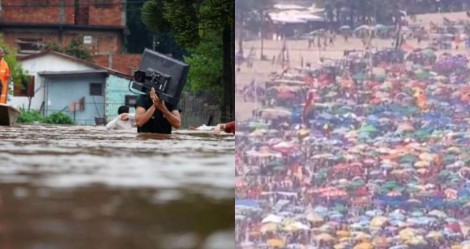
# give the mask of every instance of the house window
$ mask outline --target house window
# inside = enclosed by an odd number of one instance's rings
[[[14,96],[23,97],[34,97],[35,91],[35,77],[33,76],[29,76],[27,80],[23,81],[21,85],[14,84]]]
[[[101,83],[90,83],[90,96],[103,96],[103,84]]]
[[[41,50],[44,46],[42,39],[34,38],[19,38],[15,41],[18,45],[18,54],[22,55],[35,54],[41,52]]]
[[[125,105],[129,107],[135,107],[135,106],[137,102],[137,96],[135,95],[126,95],[125,98]]]

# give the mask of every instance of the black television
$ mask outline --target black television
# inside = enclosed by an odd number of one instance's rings
[[[147,94],[149,93],[152,87],[154,87],[160,99],[171,104],[177,105],[182,91],[187,80],[189,69],[189,65],[183,62],[157,52],[146,48],[143,53],[143,56],[138,70],[134,74],[133,80],[131,86],[132,89]]]

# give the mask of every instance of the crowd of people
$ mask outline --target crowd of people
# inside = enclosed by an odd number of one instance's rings
[[[469,133],[470,73],[467,56],[442,53],[431,48],[408,51],[385,50],[363,54],[351,53],[340,60],[324,64],[319,68],[290,69],[264,83],[262,96],[254,98],[265,106],[254,111],[252,119],[237,126],[236,179],[236,245],[240,248],[470,248],[468,233],[470,221],[470,137]]]

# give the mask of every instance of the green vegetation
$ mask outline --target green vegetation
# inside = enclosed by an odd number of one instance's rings
[[[77,38],[73,38],[67,47],[62,47],[58,44],[54,42],[49,42],[51,43],[46,44],[45,48],[46,50],[50,49],[55,51],[57,52],[64,53],[71,56],[84,60],[93,62],[93,58],[88,50],[83,44],[82,40]]]
[[[195,1],[175,0],[149,0],[142,6],[142,20],[148,29],[155,32],[171,34],[175,39],[177,44],[189,52],[189,55],[183,58],[192,66],[189,73],[189,85],[188,89],[193,92],[204,91],[210,90],[217,94],[218,99],[223,103],[223,113],[225,117],[229,117],[234,114],[234,84],[233,80],[234,72],[233,56],[234,52],[234,35],[232,14],[234,9],[233,1],[227,0],[216,1],[206,0]],[[162,13],[157,15],[154,13]]]
[[[24,109],[21,110],[21,114],[18,118],[17,122],[20,123],[31,123],[36,122],[45,123],[45,117],[38,111],[28,111]]]
[[[47,117],[43,116],[39,111],[34,111],[21,110],[21,114],[18,118],[17,122],[20,123],[33,123],[35,122],[53,124],[73,124],[72,118],[68,115],[62,112],[57,112],[52,114]]]
[[[23,68],[21,64],[17,59],[16,54],[16,50],[9,47],[5,41],[4,42],[3,37],[0,33],[0,47],[3,48],[4,52],[4,58],[7,63],[8,64],[10,69],[11,78],[10,85],[13,81],[13,85],[23,87],[22,82],[29,80],[27,72],[23,69]],[[13,95],[13,92],[11,88],[9,91],[9,96]]]

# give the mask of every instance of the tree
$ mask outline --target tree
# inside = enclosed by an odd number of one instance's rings
[[[83,44],[82,40],[77,38],[74,38],[64,50],[66,54],[73,56],[77,58],[82,59],[88,61],[93,61],[93,59],[89,51]]]
[[[153,33],[148,31],[146,27],[142,21],[141,10],[144,3],[142,2],[128,2],[126,10],[126,26],[130,33],[126,38],[125,46],[128,53],[141,53],[147,47],[152,47]]]
[[[11,79],[9,83],[9,96],[12,96],[14,87],[23,87],[23,82],[28,80],[29,79],[28,72],[24,70],[21,64],[17,59],[16,52],[16,50],[11,48],[7,45],[3,39],[3,37],[0,33],[0,47],[3,48],[4,52],[4,58],[8,65],[10,69],[10,75]]]
[[[178,44],[190,53],[186,60],[191,62],[191,69],[189,75],[190,90],[195,91],[207,89],[215,89],[216,93],[221,87],[224,89],[223,96],[219,96],[223,101],[225,108],[222,110],[226,118],[233,118],[234,110],[234,83],[233,78],[234,74],[233,53],[233,19],[231,15],[233,11],[233,1],[227,0],[216,1],[212,0],[184,1],[186,0],[149,0],[144,5],[142,9],[142,19],[147,28],[155,32],[168,33],[172,34]],[[223,64],[216,67],[215,63]],[[162,13],[156,16],[155,13]]]

